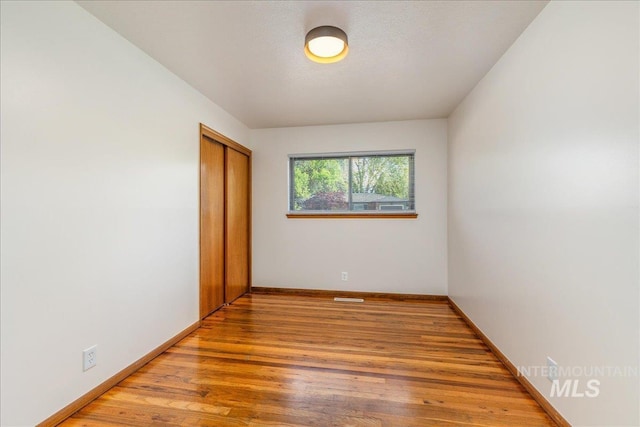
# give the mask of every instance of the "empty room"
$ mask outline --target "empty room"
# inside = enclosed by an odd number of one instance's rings
[[[640,426],[640,1],[91,1],[0,1],[0,349],[0,426]]]

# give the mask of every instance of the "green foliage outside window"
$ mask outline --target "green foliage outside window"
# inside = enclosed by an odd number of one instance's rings
[[[290,209],[294,211],[312,210],[317,211],[382,210],[413,210],[413,154],[391,154],[387,155],[371,155],[324,157],[319,158],[309,157],[291,158],[290,165],[291,188],[290,193]]]
[[[360,157],[352,159],[352,170],[353,182],[352,187],[353,193],[373,193],[392,196],[403,199],[407,199],[409,195],[409,156],[395,157],[386,156],[384,157]]]

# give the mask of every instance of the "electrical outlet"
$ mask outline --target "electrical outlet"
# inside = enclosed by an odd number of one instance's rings
[[[83,371],[85,371],[97,365],[97,345],[95,345],[89,348],[88,348],[83,351]]]
[[[341,275],[341,280],[344,281],[348,281],[348,272],[342,272]]]
[[[554,360],[547,356],[547,369],[548,367],[547,378],[551,381],[558,380],[558,365]]]

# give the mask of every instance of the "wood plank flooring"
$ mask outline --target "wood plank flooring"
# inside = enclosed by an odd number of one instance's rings
[[[303,296],[252,294],[243,297],[205,319],[202,327],[64,422],[64,426],[120,426],[124,425],[207,426],[550,426],[555,424],[446,302],[367,300],[363,303],[339,303],[327,298]]]

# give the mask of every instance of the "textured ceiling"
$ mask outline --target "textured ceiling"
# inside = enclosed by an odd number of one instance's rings
[[[80,5],[251,128],[278,127],[447,117],[455,107],[497,61],[548,2],[539,1],[153,1],[77,1]],[[344,61],[333,64],[316,64],[307,59],[303,51],[304,37],[307,31],[319,25],[335,25],[346,31],[349,38],[350,53]]]

